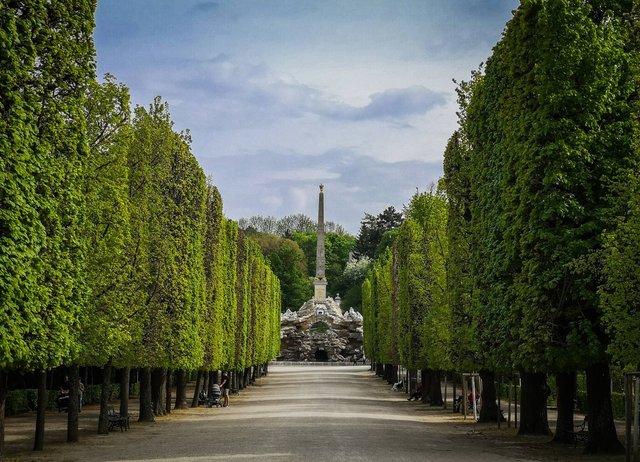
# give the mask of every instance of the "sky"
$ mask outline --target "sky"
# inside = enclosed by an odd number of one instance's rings
[[[191,130],[193,154],[221,192],[226,217],[237,219],[257,215],[281,217],[299,212],[317,218],[318,184],[325,184],[325,219],[339,224],[356,236],[365,213],[376,215],[390,205],[401,210],[415,192],[428,190],[442,176],[442,158],[446,142],[457,126],[454,80],[466,80],[491,53],[518,2],[514,0],[240,0],[214,1],[192,0],[99,0],[96,15],[95,41],[99,76],[109,72],[130,88],[133,104],[148,106],[158,94],[168,103],[176,130]]]

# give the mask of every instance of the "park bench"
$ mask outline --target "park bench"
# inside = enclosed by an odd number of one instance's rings
[[[130,420],[129,416],[122,416],[116,412],[112,405],[107,405],[108,417],[108,431],[112,431],[114,428],[119,427],[122,432],[130,428]]]
[[[574,431],[568,432],[574,444],[574,447],[577,447],[578,442],[586,443],[588,436],[588,416],[585,416],[582,423],[574,426]]]

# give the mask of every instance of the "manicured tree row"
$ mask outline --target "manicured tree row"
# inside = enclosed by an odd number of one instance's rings
[[[200,380],[204,372],[220,370],[239,371],[256,364],[246,364],[245,358],[252,312],[249,308],[252,287],[266,282],[250,277],[251,258],[256,259],[256,244],[240,233],[236,223],[223,217],[221,199],[214,186],[206,183],[203,173],[190,151],[188,135],[173,132],[167,105],[156,99],[149,109],[137,108],[133,125],[133,136],[128,152],[131,202],[136,204],[130,227],[137,232],[131,258],[137,265],[131,276],[131,285],[139,288],[140,299],[135,303],[139,337],[133,337],[129,348],[122,349],[120,355],[112,359],[117,366],[142,368],[140,420],[153,420],[154,416],[170,412],[172,372],[176,380],[176,408],[186,407],[186,382],[189,371],[198,370]],[[262,310],[275,310],[271,302],[258,297],[255,301]]]
[[[378,338],[378,348],[376,362],[384,365],[385,378],[390,382],[398,381],[394,366],[398,364],[397,333],[397,317],[398,309],[394,290],[395,274],[396,265],[391,250],[387,249],[378,262],[372,269],[373,279],[373,295],[376,301],[377,330],[376,334]]]
[[[445,186],[450,199],[449,235],[453,246],[450,269],[466,276],[450,275],[449,298],[456,316],[471,314],[470,320],[456,331],[465,338],[473,328],[479,352],[467,351],[457,360],[475,362],[485,373],[518,371],[522,379],[522,423],[519,432],[548,434],[545,387],[547,371],[555,374],[558,387],[558,416],[555,440],[567,440],[573,423],[573,397],[576,370],[586,370],[589,407],[589,452],[615,452],[620,450],[611,412],[607,348],[609,340],[604,329],[598,289],[602,275],[600,263],[606,229],[620,229],[610,234],[612,243],[626,232],[616,217],[625,214],[630,195],[624,191],[637,165],[637,152],[632,149],[630,55],[626,47],[628,2],[531,1],[521,3],[483,72],[460,87],[460,130],[451,138],[445,154]],[[616,244],[611,244],[608,262],[611,276],[621,277]],[[607,293],[617,293],[611,277]],[[638,272],[627,261],[626,274]],[[482,397],[485,403],[494,404],[493,396]]]
[[[3,422],[8,373],[40,371],[35,449],[42,449],[46,395],[46,371],[64,364],[68,367],[72,396],[78,396],[79,365],[104,367],[104,382],[99,430],[106,433],[107,409],[113,367],[122,368],[121,413],[127,413],[129,367],[141,368],[141,421],[169,409],[171,370],[178,379],[178,408],[183,404],[187,371],[244,368],[264,363],[276,356],[279,345],[279,285],[253,243],[239,234],[237,224],[223,218],[221,200],[214,187],[206,184],[204,175],[191,151],[189,134],[174,132],[167,105],[158,98],[147,109],[138,107],[131,121],[128,89],[107,75],[102,85],[93,80],[93,2],[37,1],[19,7],[2,1],[0,7],[2,117],[0,121],[0,145],[3,151],[0,220],[3,250],[0,259],[0,318],[0,441],[3,445]],[[69,409],[68,441],[78,441],[78,401],[71,399]],[[251,357],[246,353],[249,343],[253,348]]]
[[[440,193],[424,193],[415,195],[406,211],[406,219],[398,229],[397,238],[381,257],[374,261],[372,268],[362,287],[365,342],[365,353],[376,365],[377,372],[391,381],[397,380],[397,365],[404,365],[414,376],[418,369],[422,370],[424,397],[429,395],[433,404],[442,404],[440,389],[440,371],[451,369],[450,344],[451,316],[445,294],[446,278],[445,264],[448,251],[446,232],[446,200]]]
[[[88,148],[85,135],[86,124],[83,112],[86,85],[94,76],[93,18],[95,3],[91,1],[32,1],[27,4],[2,0],[0,6],[0,145],[2,155],[0,175],[0,325],[0,452],[4,443],[4,403],[6,395],[6,373],[18,369],[40,372],[35,449],[43,449],[46,371],[77,354],[79,326],[88,291],[84,273],[86,242],[83,237],[86,214],[83,191],[83,177],[87,168]]]
[[[128,150],[133,134],[130,122],[129,92],[124,85],[116,83],[112,76],[106,76],[104,83],[90,82],[85,105],[85,114],[87,121],[87,135],[90,151],[89,161],[84,186],[88,215],[86,230],[86,238],[91,251],[87,253],[86,276],[91,295],[85,309],[79,342],[81,350],[70,364],[71,375],[75,375],[79,364],[98,366],[109,364],[123,352],[130,351],[129,347],[135,335],[136,321],[136,304],[131,302],[141,297],[140,291],[132,284],[129,276],[135,270],[131,253],[131,198],[129,194],[129,170],[127,162]],[[69,441],[77,441],[77,421],[74,408],[69,413]],[[102,423],[106,431],[106,417]],[[72,388],[78,380],[72,379]]]
[[[640,310],[640,273],[637,269],[640,261],[640,167],[640,143],[640,127],[638,123],[640,112],[640,100],[636,98],[633,102],[632,133],[634,141],[633,150],[627,168],[621,169],[614,183],[617,204],[620,208],[616,225],[605,236],[604,283],[601,288],[601,306],[607,331],[612,338],[608,350],[625,371],[640,371],[640,318],[638,314]],[[628,48],[632,54],[631,73],[636,89],[640,84],[640,61],[638,53],[640,46],[639,24],[636,20],[631,26],[630,32],[625,41]],[[638,9],[637,3],[633,14],[637,19]]]
[[[588,452],[616,452],[621,449],[613,425],[609,385],[609,352],[626,369],[639,367],[637,331],[638,196],[637,104],[637,32],[630,1],[595,2],[530,0],[522,3],[488,61],[484,73],[477,72],[459,87],[460,127],[448,142],[444,164],[448,219],[443,215],[449,247],[446,263],[446,297],[439,303],[450,306],[450,325],[424,334],[431,343],[440,332],[449,332],[457,346],[449,352],[455,370],[477,368],[484,379],[482,419],[497,419],[493,374],[519,372],[523,384],[521,433],[549,434],[546,412],[546,373],[556,374],[558,413],[555,440],[564,441],[571,437],[576,370],[586,370],[589,412]],[[399,231],[392,255],[376,262],[363,288],[366,353],[376,361],[389,357],[389,335],[393,335],[388,296],[380,288],[386,267],[395,283],[394,256],[399,255],[399,328],[401,361],[411,367],[426,359],[417,354],[419,337],[410,321],[425,322],[419,302],[438,306],[434,293],[410,281],[419,279],[420,269],[435,262],[415,246],[422,230],[410,224]],[[439,344],[429,343],[422,356]]]
[[[415,273],[406,275],[409,288],[409,306],[405,309],[409,312],[407,318],[416,314],[422,327],[421,331],[419,352],[421,361],[419,365],[422,370],[424,393],[423,397],[429,396],[432,405],[441,405],[440,379],[442,371],[450,370],[451,366],[450,356],[451,346],[451,316],[446,298],[446,261],[448,254],[448,242],[446,236],[447,210],[445,197],[437,192],[415,194],[406,212],[406,221],[416,224],[415,243],[409,247],[417,247],[418,253],[408,254],[409,261],[399,261],[400,266],[408,265],[417,269]]]

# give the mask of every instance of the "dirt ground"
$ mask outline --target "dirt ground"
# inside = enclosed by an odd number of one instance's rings
[[[80,443],[66,444],[66,413],[49,412],[46,417],[45,451],[32,452],[35,414],[6,418],[5,453],[4,462],[52,461],[56,462],[129,460],[144,461],[266,460],[271,461],[368,461],[407,460],[492,462],[501,461],[623,462],[624,456],[595,456],[582,454],[582,447],[549,444],[550,437],[518,437],[515,429],[493,424],[478,424],[450,411],[408,401],[405,394],[391,391],[386,383],[372,374],[367,367],[300,367],[272,366],[269,375],[232,398],[229,408],[194,408],[175,411],[153,423],[137,423],[137,400],[131,402],[132,416],[131,430],[125,432],[115,431],[108,435],[97,435],[98,406],[85,406],[80,416]],[[550,411],[550,421],[556,416]]]

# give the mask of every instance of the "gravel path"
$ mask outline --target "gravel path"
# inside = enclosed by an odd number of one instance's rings
[[[85,409],[81,415],[81,443],[72,445],[64,443],[64,416],[48,415],[47,440],[44,453],[32,453],[25,446],[32,437],[32,419],[27,432],[20,425],[20,419],[9,419],[7,423],[7,447],[10,461],[110,461],[125,460],[145,462],[166,461],[322,461],[462,461],[486,462],[545,460],[570,461],[623,461],[623,457],[595,459],[580,455],[580,449],[550,446],[547,439],[514,437],[514,430],[497,430],[494,425],[479,425],[450,412],[406,400],[406,395],[391,391],[385,382],[373,376],[367,367],[305,367],[271,366],[269,375],[231,399],[229,408],[199,408],[177,411],[150,424],[133,422],[131,430],[125,433],[115,432],[105,436],[95,434],[96,409]],[[12,446],[22,450],[11,453]]]

